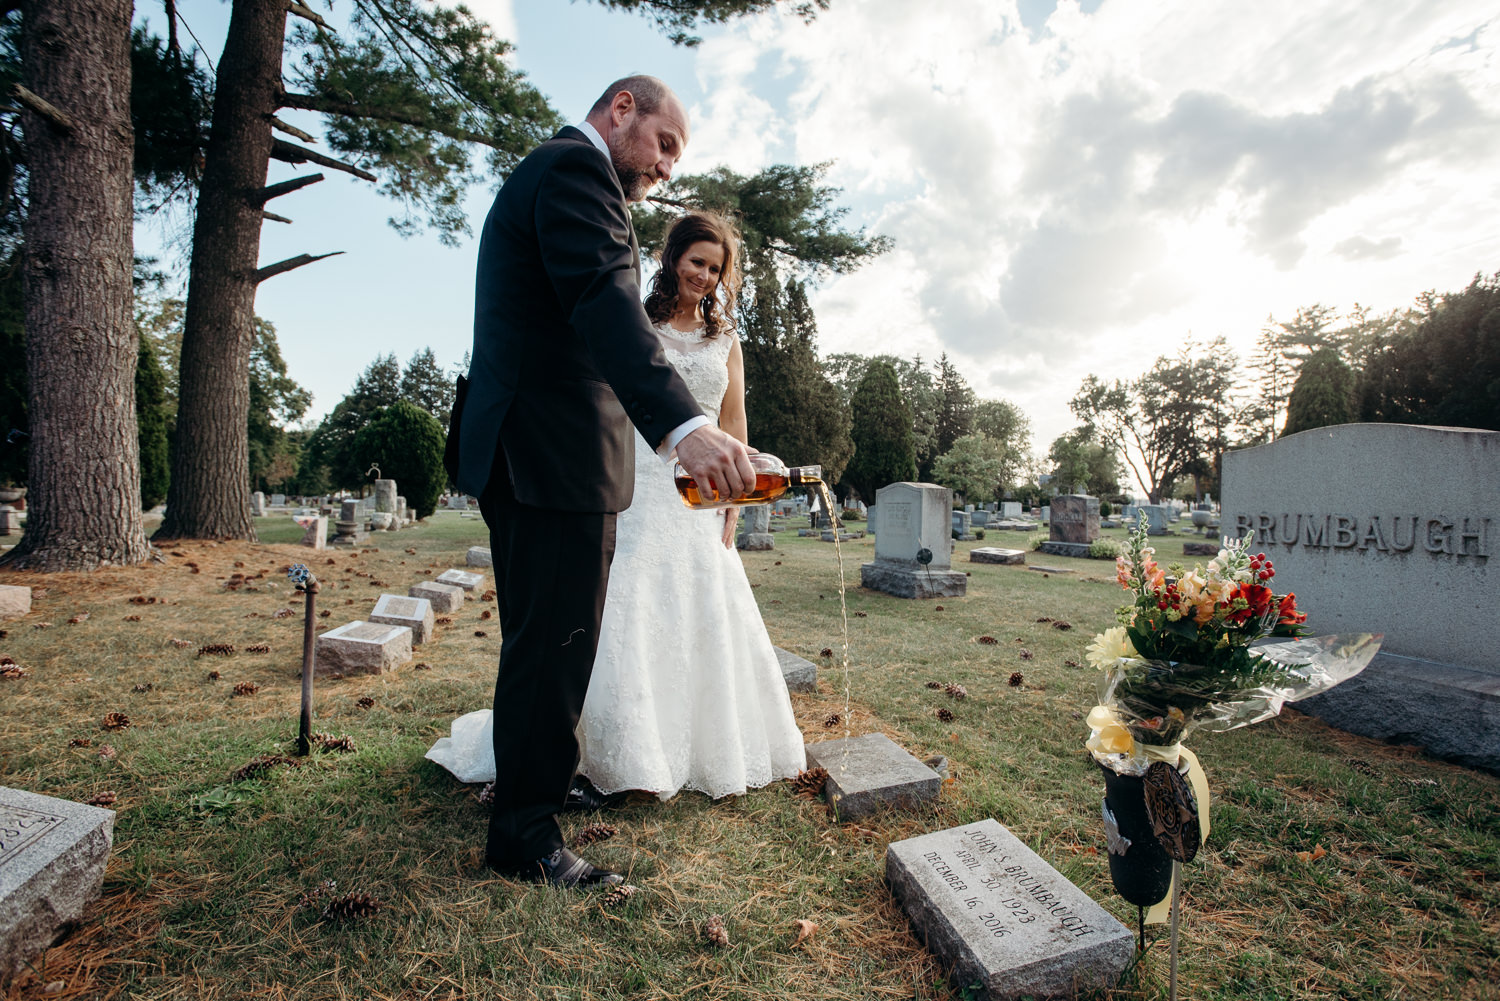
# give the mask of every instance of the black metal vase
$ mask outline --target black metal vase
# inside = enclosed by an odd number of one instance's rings
[[[1126,901],[1141,907],[1157,904],[1167,896],[1171,882],[1173,861],[1155,836],[1147,813],[1143,777],[1119,774],[1100,764],[1105,783],[1105,804],[1115,819],[1119,834],[1131,843],[1122,856],[1111,847],[1108,859],[1112,880],[1117,890]]]

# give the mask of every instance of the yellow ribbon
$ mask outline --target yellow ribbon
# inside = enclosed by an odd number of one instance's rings
[[[1172,758],[1166,757],[1164,752],[1175,751],[1180,758],[1187,761],[1189,768],[1186,777],[1195,797],[1200,833],[1200,843],[1206,843],[1210,831],[1209,800],[1210,791],[1205,774],[1195,754],[1181,745],[1176,744],[1174,748],[1145,748],[1146,756],[1155,760],[1164,760],[1171,764],[1177,764]],[[1177,869],[1174,865],[1174,879],[1163,899],[1147,909],[1144,920],[1148,924],[1166,923],[1170,917],[1170,904],[1175,886]]]

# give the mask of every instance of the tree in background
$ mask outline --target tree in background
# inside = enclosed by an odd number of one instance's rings
[[[934,387],[938,403],[934,431],[938,455],[947,454],[959,439],[970,435],[973,430],[976,401],[975,394],[944,352],[938,362]]]
[[[1355,420],[1356,382],[1355,375],[1331,346],[1315,350],[1304,362],[1289,398],[1283,436],[1315,428],[1347,423]]]
[[[20,543],[2,558],[9,567],[50,571],[91,570],[103,564],[137,564],[151,555],[141,516],[134,376],[139,346],[132,319],[130,53],[131,4],[122,0],[30,0],[25,6],[20,33],[21,86],[12,90],[25,138],[25,205],[23,275],[29,422],[28,525]]]
[[[140,507],[147,512],[165,500],[169,476],[169,414],[166,393],[167,378],[152,341],[146,335],[139,335],[137,363],[135,373],[135,400],[140,469]]]
[[[402,373],[399,390],[400,398],[413,403],[432,415],[445,428],[450,418],[455,395],[455,382],[438,363],[431,348],[424,348],[413,354]],[[467,371],[466,363],[462,368]]]
[[[879,488],[894,482],[914,480],[916,476],[915,454],[912,442],[910,413],[902,399],[895,369],[887,362],[875,361],[868,365],[851,402],[851,436],[855,451],[844,473],[843,481],[850,485],[867,504],[873,504]]]
[[[1031,450],[1032,436],[1030,421],[1017,405],[1003,400],[979,400],[974,409],[973,427],[997,445],[1001,461],[999,481],[999,497],[1007,497],[1021,478],[1023,469]]]
[[[1048,452],[1053,486],[1060,492],[1071,492],[1078,490],[1095,497],[1118,495],[1121,470],[1116,450],[1101,443],[1088,429],[1078,428],[1055,439]]]
[[[248,409],[247,440],[251,483],[261,490],[272,491],[294,479],[299,467],[300,453],[286,428],[301,418],[311,403],[311,394],[289,377],[272,323],[256,317],[256,337],[250,360],[250,404]]]
[[[331,485],[356,490],[369,480],[365,475],[372,460],[358,452],[355,441],[358,433],[380,413],[400,399],[401,371],[395,355],[390,354],[377,357],[358,378],[353,388],[322,421],[310,437],[298,475],[300,479],[317,478],[320,466]]]
[[[0,267],[0,357],[8,360],[0,368],[0,443],[4,442],[11,429],[25,431],[28,427],[26,410],[27,388],[25,357],[25,329],[19,254],[17,249]],[[27,449],[21,444],[9,447],[0,444],[0,485],[19,485],[25,482],[27,467]]]
[[[959,438],[935,463],[933,476],[935,482],[952,490],[967,503],[981,503],[996,499],[1002,464],[1000,449],[997,443],[981,434],[972,434]]]
[[[664,30],[676,45],[696,46],[702,40],[690,34],[700,22],[723,23],[733,18],[784,8],[810,22],[819,10],[828,10],[829,0],[599,0],[605,7],[647,14]]]
[[[442,427],[432,415],[410,401],[398,400],[380,412],[354,436],[353,450],[364,462],[379,466],[382,478],[395,480],[401,494],[419,518],[426,518],[434,511],[447,480],[442,460],[446,438]]]

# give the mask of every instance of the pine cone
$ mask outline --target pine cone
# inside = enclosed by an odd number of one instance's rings
[[[152,691],[154,687],[154,684],[150,682],[138,683],[134,685],[132,691],[136,693],[144,693]]]
[[[484,631],[480,630],[476,630],[473,635],[478,638],[485,638],[488,634]]]
[[[189,647],[191,645],[190,641],[173,638],[170,641],[173,646],[180,649]]]
[[[113,746],[108,744],[102,744],[97,751],[98,756],[103,760],[108,761],[113,760],[117,757],[117,753]]]
[[[309,739],[311,744],[326,752],[335,752],[346,753],[355,751],[355,745],[352,737],[345,735],[334,735],[326,733],[315,733]]]
[[[233,644],[221,643],[215,644],[207,644],[200,647],[197,653],[198,657],[209,655],[225,656],[232,655],[235,651]]]
[[[362,696],[357,701],[357,706],[367,709],[373,707],[375,703],[375,698],[368,696]]]
[[[18,665],[11,663],[0,667],[0,678],[11,679],[19,679],[27,677],[29,673],[27,669]]]
[[[492,618],[492,610],[486,609],[481,612],[480,617],[481,620],[487,620]]]
[[[88,620],[90,616],[90,613],[84,612],[73,616],[68,619],[68,624],[79,624]]]
[[[1049,623],[1055,621],[1050,617],[1043,616],[1036,619],[1035,621],[1038,623]]]
[[[985,635],[977,638],[977,642],[982,645],[996,645],[998,641],[993,636]]]
[[[301,761],[295,758],[291,758],[281,755],[262,755],[253,759],[230,774],[230,780],[236,782],[260,777],[279,765],[286,765],[295,768],[301,767]]]
[[[213,670],[208,672],[206,676],[207,680],[214,681],[219,680],[221,677],[220,671]]]
[[[85,737],[76,737],[69,740],[69,748],[84,748],[92,746],[92,739]]]
[[[1052,623],[1054,629],[1065,631],[1071,630],[1071,624],[1065,621],[1059,620]]]
[[[1023,649],[1019,651],[1019,655],[1022,660],[1029,660],[1033,659],[1033,653],[1027,649]]]
[[[237,697],[254,695],[261,687],[256,683],[252,681],[246,681],[235,684],[233,691],[233,696]]]
[[[823,658],[832,658],[833,654],[833,650],[830,648],[823,648],[820,652],[820,656]]]
[[[246,652],[251,653],[262,654],[271,652],[271,648],[268,644],[260,643],[246,647]]]
[[[479,793],[478,800],[481,805],[492,806],[495,798],[494,794],[495,782],[488,782]]]
[[[382,906],[379,900],[369,894],[354,892],[329,901],[324,907],[321,913],[322,918],[326,920],[352,920],[366,918],[378,912]]]
[[[709,943],[720,948],[728,947],[730,943],[729,935],[722,915],[714,914],[707,919],[703,927],[703,937]]]
[[[413,666],[415,671],[428,671],[432,669],[429,664],[425,662],[419,662]]]
[[[435,618],[434,623],[436,625],[450,625],[453,621],[451,617],[442,616]]]
[[[481,596],[481,600],[487,602],[494,601],[496,597],[496,591],[492,589],[484,591]]]
[[[113,791],[103,791],[86,801],[86,805],[101,807],[108,807],[113,805],[117,801],[118,797],[117,793]]]
[[[617,884],[612,886],[602,897],[600,902],[602,907],[609,909],[617,907],[625,903],[630,897],[636,893],[638,888],[629,884]]]
[[[293,610],[289,608],[283,608],[277,610],[272,617],[278,619],[290,617],[294,614]]]
[[[1065,666],[1073,668],[1077,668],[1081,665],[1075,660],[1071,659],[1066,659],[1064,662]]]
[[[952,722],[955,718],[955,714],[949,709],[945,707],[941,707],[936,710],[936,718],[943,722]]]
[[[1011,674],[1009,678],[1009,685],[1012,687],[1020,687],[1024,682],[1024,677],[1021,671],[1016,671]]]
[[[929,681],[925,683],[925,688],[935,690],[944,688],[944,684],[937,681]]]
[[[799,771],[797,775],[792,781],[793,787],[797,795],[807,798],[815,798],[823,793],[828,777],[828,771],[822,767],[815,767],[804,771]]]
[[[836,727],[842,722],[842,716],[836,712],[828,715],[823,721],[823,727],[828,728]]]
[[[968,694],[966,689],[960,684],[950,682],[944,686],[945,693],[955,700],[962,700],[966,698]]]
[[[617,827],[604,823],[594,823],[584,827],[573,837],[571,845],[574,849],[580,849],[592,844],[608,839],[618,833]]]
[[[124,617],[124,621],[129,622],[138,622],[142,621],[141,616],[132,614],[134,615],[128,615]]]
[[[125,714],[117,711],[113,711],[106,714],[103,718],[101,723],[101,727],[106,730],[122,730],[128,728],[131,724],[129,717]]]

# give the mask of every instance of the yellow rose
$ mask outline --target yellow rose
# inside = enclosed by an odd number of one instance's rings
[[[1134,740],[1127,728],[1120,723],[1112,710],[1104,706],[1095,706],[1087,718],[1088,725],[1094,730],[1085,745],[1089,750],[1099,754],[1110,754],[1119,753],[1128,755],[1133,753]]]
[[[1112,666],[1119,659],[1139,656],[1130,641],[1125,626],[1116,626],[1108,629],[1096,636],[1086,649],[1086,659],[1097,668],[1105,670]]]

